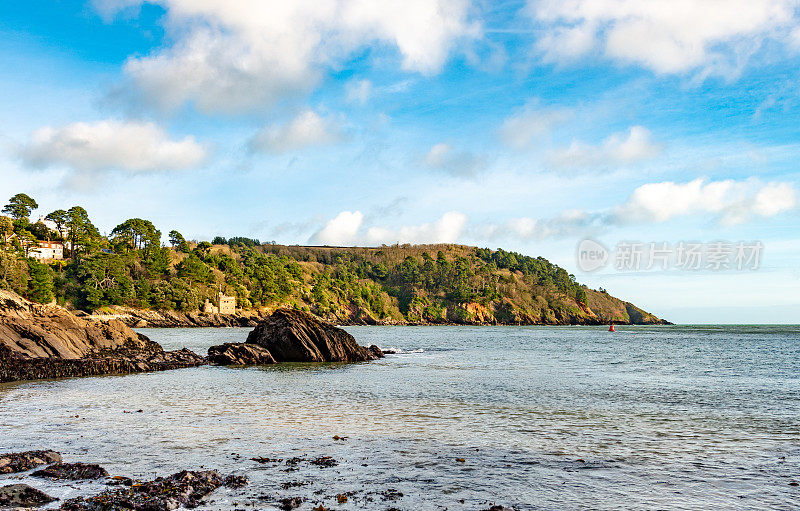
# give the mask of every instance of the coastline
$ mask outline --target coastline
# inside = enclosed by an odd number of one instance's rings
[[[88,314],[79,312],[76,314],[90,320],[101,321],[118,320],[133,328],[195,328],[254,327],[261,321],[269,316],[276,309],[251,309],[231,314],[150,310],[114,306],[112,314],[102,313]],[[546,321],[538,321],[523,315],[516,321],[499,321],[495,318],[480,320],[461,319],[457,321],[442,320],[438,321],[413,321],[397,320],[392,318],[380,319],[356,311],[345,315],[328,315],[317,318],[341,326],[569,326],[573,325],[592,326],[608,325],[610,323],[625,325],[672,325],[669,321],[650,315],[638,315],[638,317],[603,319],[595,317],[579,317],[572,315],[566,315]]]

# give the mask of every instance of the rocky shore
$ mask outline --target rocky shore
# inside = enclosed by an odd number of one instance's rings
[[[618,324],[655,325],[671,323],[648,313],[628,302],[620,302],[618,309],[612,318],[599,317],[590,311],[557,311],[546,317],[532,316],[520,310],[514,310],[512,306],[501,314],[497,311],[478,304],[468,304],[461,315],[453,313],[447,316],[462,318],[457,320],[417,321],[408,321],[391,318],[375,318],[365,310],[354,307],[327,314],[317,319],[343,326],[361,326],[365,325],[396,326],[410,325],[415,326],[450,325],[473,326],[496,325],[606,325],[610,322]],[[116,306],[90,315],[79,311],[77,314],[101,321],[116,319],[133,328],[169,328],[224,327],[253,327],[271,315],[274,309],[260,308],[240,310],[235,314],[208,314],[197,311],[189,312],[138,309]]]
[[[373,360],[384,356],[376,346],[368,348],[358,345],[352,335],[307,313],[281,308],[257,324],[244,343],[230,343],[210,348],[207,359],[187,349],[167,352],[160,345],[116,319],[100,321],[79,317],[58,306],[32,303],[11,292],[0,290],[0,382],[156,371],[198,366],[211,362],[217,365],[271,364],[281,362],[353,362]]]
[[[101,322],[80,318],[59,306],[32,303],[9,291],[0,290],[0,382],[80,376],[101,375],[163,370],[195,366],[205,363],[205,358],[187,350],[167,352],[158,344],[119,321],[113,320]]]
[[[398,511],[404,497],[403,493],[394,488],[351,491],[337,491],[331,488],[298,495],[297,490],[314,484],[313,480],[298,481],[294,475],[297,471],[338,470],[339,461],[331,456],[320,455],[308,457],[274,458],[259,456],[242,459],[242,470],[270,470],[285,481],[274,484],[274,491],[256,491],[250,488],[250,479],[245,475],[237,474],[223,475],[214,469],[183,470],[167,476],[144,481],[120,475],[111,476],[102,466],[78,462],[68,463],[58,462],[36,472],[25,474],[30,468],[20,465],[14,472],[18,479],[32,478],[69,479],[71,488],[80,495],[61,501],[58,509],[65,511],[119,511],[123,510],[162,511],[213,505],[220,509],[260,508],[266,504],[271,509],[291,510],[301,508],[317,511],[327,511],[345,504],[364,509],[384,509]],[[18,483],[3,486],[0,481],[0,509],[32,509],[60,500],[31,485],[38,485],[34,480],[30,485]],[[214,492],[224,487],[234,492],[235,500],[224,507],[214,500]],[[36,453],[51,453],[60,460],[61,455],[52,451],[0,454],[0,459],[30,459]],[[483,511],[515,511],[487,500],[479,509]],[[106,488],[98,491],[97,482],[104,483]],[[82,482],[94,481],[93,486],[82,486]],[[454,463],[463,463],[463,459],[457,458]]]

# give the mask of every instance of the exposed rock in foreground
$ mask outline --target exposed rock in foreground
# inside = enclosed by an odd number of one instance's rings
[[[117,320],[105,322],[90,321],[77,317],[61,307],[54,305],[42,305],[30,302],[11,292],[0,289],[0,382],[80,376],[115,374],[172,369],[199,365],[205,362],[204,358],[187,350],[165,352],[161,346]]]
[[[208,351],[208,359],[210,363],[218,365],[247,365],[252,364],[257,365],[274,364],[276,361],[268,350],[256,344],[240,343],[224,343],[226,344],[211,347]]]
[[[219,346],[214,346],[209,349],[209,360],[220,365],[233,364],[264,364],[271,357],[274,362],[352,362],[374,360],[384,355],[376,345],[369,348],[358,345],[353,336],[342,329],[318,320],[309,313],[287,309],[279,309],[266,319],[258,324],[248,337],[245,343],[240,344],[230,343]]]
[[[108,472],[101,466],[94,464],[78,463],[57,463],[49,466],[44,469],[33,472],[31,475],[35,477],[39,477],[56,479],[77,480],[98,479],[109,476]]]
[[[81,497],[69,500],[62,505],[61,509],[68,511],[103,511],[117,509],[125,509],[155,511],[164,511],[176,509],[182,506],[189,508],[197,507],[203,498],[223,485],[234,487],[239,487],[247,483],[245,478],[233,476],[223,478],[215,469],[205,471],[182,471],[165,478],[158,478],[152,481],[134,484],[130,486],[104,492],[91,497]]]
[[[27,471],[42,465],[61,462],[62,458],[59,453],[51,450],[36,450],[17,453],[12,453],[0,454],[0,474],[7,474]]]
[[[56,500],[56,499],[39,490],[24,484],[17,484],[0,487],[0,508],[21,508],[38,507]]]

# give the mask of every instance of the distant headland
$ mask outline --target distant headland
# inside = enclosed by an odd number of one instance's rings
[[[277,308],[289,307],[308,312],[325,321],[346,325],[463,324],[553,325],[621,323],[628,324],[665,324],[665,321],[625,301],[578,283],[572,274],[541,257],[532,257],[509,251],[450,244],[366,247],[290,246],[243,237],[216,238],[211,241],[186,240],[176,229],[169,232],[169,247],[161,243],[162,233],[147,219],[131,218],[116,226],[108,236],[101,235],[83,207],[52,211],[32,223],[28,217],[39,205],[28,195],[15,194],[0,215],[0,286],[41,304],[55,302],[80,314],[99,319],[113,317],[133,326],[251,326]]]

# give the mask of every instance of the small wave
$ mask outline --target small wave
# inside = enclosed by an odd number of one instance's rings
[[[410,354],[423,353],[426,351],[422,348],[414,349],[408,349],[408,350],[400,348],[394,347],[389,347],[383,350],[388,351],[394,352],[394,354]]]

